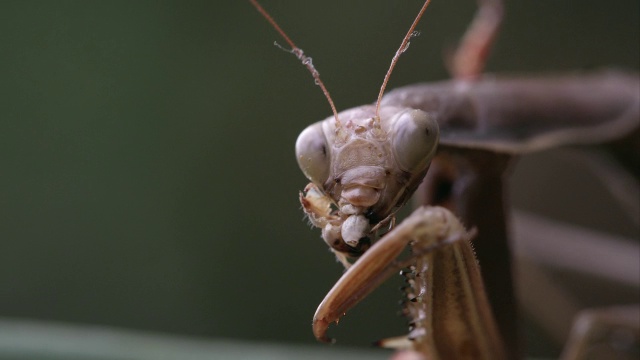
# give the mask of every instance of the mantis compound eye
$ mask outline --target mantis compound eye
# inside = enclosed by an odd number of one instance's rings
[[[425,169],[435,154],[439,138],[439,130],[438,125],[433,116],[421,110],[409,110],[399,113],[393,121],[391,136],[392,140],[392,147],[396,160],[403,170],[410,171],[419,171]]]
[[[320,185],[328,179],[330,167],[330,161],[329,146],[323,132],[321,123],[316,123],[306,128],[299,136],[295,145],[297,161],[304,175],[315,184]]]

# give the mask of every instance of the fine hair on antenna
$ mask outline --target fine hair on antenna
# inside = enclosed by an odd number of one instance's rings
[[[255,0],[249,0],[251,3],[258,11],[272,26],[282,37],[290,47],[290,50],[283,47],[274,41],[274,45],[292,54],[294,54],[311,73],[314,79],[316,85],[320,86],[331,107],[336,123],[336,128],[340,128],[341,125],[338,117],[338,113],[331,97],[323,82],[321,81],[319,72],[316,69],[312,62],[312,58],[305,55],[304,54],[303,50],[296,46],[294,43],[280,27],[267,11]]]

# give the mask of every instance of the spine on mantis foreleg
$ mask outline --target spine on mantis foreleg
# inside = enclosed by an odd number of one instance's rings
[[[471,245],[472,234],[466,231],[458,219],[450,212],[443,208],[427,208],[422,215],[429,224],[430,233],[418,234],[412,245],[412,251],[415,255],[415,263],[405,275],[408,283],[405,314],[409,317],[412,329],[409,336],[415,350],[424,353],[432,353],[433,359],[505,359],[504,347],[488,302],[477,261]]]

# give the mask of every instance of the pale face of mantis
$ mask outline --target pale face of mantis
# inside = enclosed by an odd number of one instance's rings
[[[378,224],[383,225],[392,220],[395,211],[405,203],[415,190],[423,178],[435,153],[439,136],[438,126],[433,116],[423,111],[396,107],[382,107],[376,119],[374,105],[350,109],[339,114],[339,123],[332,117],[307,127],[300,135],[296,143],[296,156],[303,173],[312,182],[301,196],[303,207],[312,223],[322,229],[322,237],[346,266],[344,255],[356,257],[368,249]]]

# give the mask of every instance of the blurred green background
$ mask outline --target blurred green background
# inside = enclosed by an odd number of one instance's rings
[[[307,184],[296,165],[292,149],[297,135],[306,125],[329,116],[329,106],[305,69],[292,56],[272,46],[279,37],[246,1],[0,1],[0,317],[105,325],[183,335],[283,342],[312,343],[310,321],[318,303],[342,271],[318,236],[303,220],[296,193]],[[487,71],[505,73],[537,73],[595,69],[607,66],[639,68],[639,4],[637,0],[598,1],[594,0],[508,1],[506,21]],[[394,51],[422,3],[416,0],[300,1],[263,0],[263,4],[304,51],[313,58],[339,109],[373,102]],[[434,1],[418,28],[422,31],[398,65],[389,87],[448,78],[442,59],[444,51],[454,45],[471,18],[476,6],[472,0]],[[404,332],[404,320],[397,318],[398,282],[388,284],[348,315],[332,334],[351,346]],[[545,160],[533,157],[518,166],[511,189],[517,206],[544,211],[544,193],[556,182],[554,169],[544,169]],[[636,230],[622,223],[614,209],[590,225],[629,236]],[[567,210],[556,215],[563,220],[580,220],[583,215]],[[584,199],[578,192],[567,201]]]

